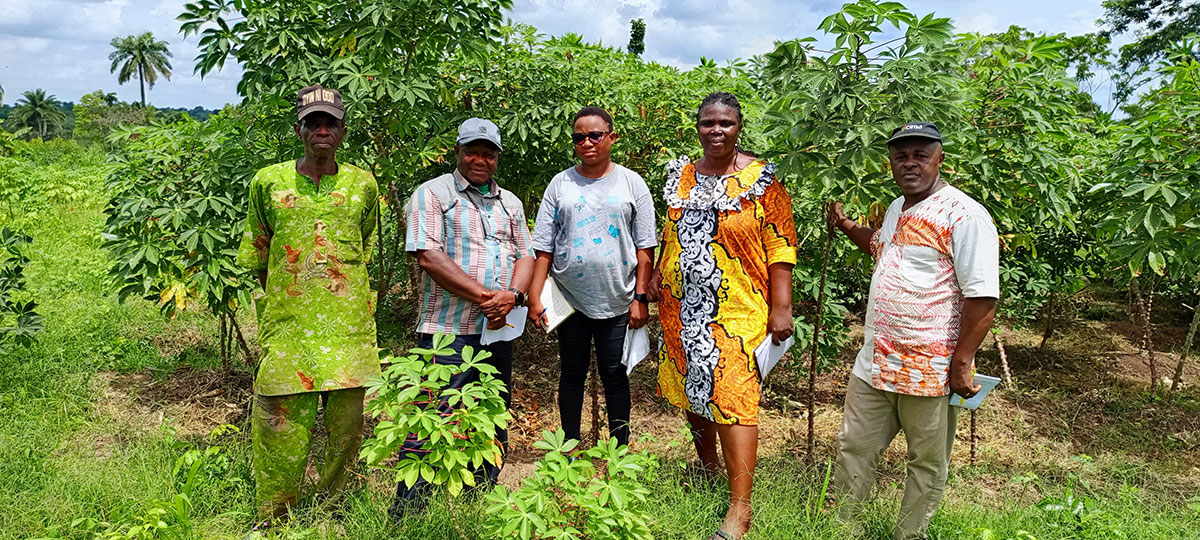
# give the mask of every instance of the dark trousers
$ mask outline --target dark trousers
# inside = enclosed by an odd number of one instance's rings
[[[456,352],[450,356],[435,356],[434,361],[440,364],[458,365],[462,363],[461,351],[468,345],[477,350],[487,350],[493,354],[485,362],[495,367],[500,372],[495,376],[504,383],[503,398],[507,407],[511,405],[510,387],[511,381],[513,354],[513,342],[496,342],[486,346],[480,344],[481,334],[457,336],[449,348]],[[410,506],[424,506],[424,498],[429,494],[430,486],[419,476],[415,485],[410,487],[401,482],[398,486],[394,502],[389,513],[398,520]],[[474,472],[478,486],[489,486],[495,484],[499,475],[500,467],[485,462],[482,468]],[[454,375],[445,388],[461,388],[468,384],[479,380],[479,372],[473,369]],[[425,453],[424,441],[411,436],[405,441],[400,452],[400,460],[410,453]],[[417,348],[431,348],[433,344],[433,334],[419,334]],[[507,430],[497,430],[497,437],[506,456],[508,448],[508,437]],[[443,401],[438,407],[441,412],[448,414],[452,409]]]
[[[568,438],[580,439],[580,429],[585,384],[590,365],[593,343],[596,351],[598,372],[604,388],[610,437],[615,437],[620,445],[628,445],[631,401],[628,377],[622,359],[625,337],[628,325],[628,314],[606,319],[591,319],[577,311],[557,327],[561,364],[558,403],[563,430]]]

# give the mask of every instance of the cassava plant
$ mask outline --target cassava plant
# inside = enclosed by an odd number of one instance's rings
[[[1161,385],[1152,338],[1152,320],[1155,292],[1166,282],[1192,282],[1200,266],[1200,190],[1195,189],[1200,181],[1200,63],[1196,61],[1195,51],[1200,47],[1200,39],[1193,37],[1176,45],[1158,69],[1162,84],[1141,100],[1144,115],[1123,125],[1117,134],[1118,140],[1105,181],[1091,187],[1092,203],[1108,208],[1107,216],[1099,224],[1108,242],[1113,266],[1127,267],[1130,289],[1134,298],[1134,319],[1142,328],[1141,345],[1149,363],[1152,391]],[[1181,365],[1175,371],[1182,374]]]
[[[27,346],[31,344],[36,334],[43,329],[43,319],[35,310],[37,305],[34,301],[18,299],[25,287],[24,269],[30,260],[23,253],[23,246],[30,244],[33,240],[30,236],[6,227],[0,230],[0,354],[15,346]]]
[[[485,350],[475,350],[470,346],[463,348],[461,365],[435,362],[435,356],[454,355],[450,347],[455,336],[437,333],[430,348],[412,348],[408,356],[391,358],[391,364],[379,376],[368,381],[367,394],[373,397],[366,408],[369,415],[381,419],[374,429],[373,436],[364,442],[360,455],[371,465],[391,472],[397,481],[413,487],[419,477],[432,485],[444,486],[451,510],[455,509],[453,501],[465,488],[477,485],[474,472],[486,463],[498,465],[503,458],[501,446],[496,439],[497,431],[506,427],[511,418],[501,394],[504,389],[504,383],[495,376],[499,371],[485,360],[492,355]],[[401,448],[409,434],[425,441],[422,453],[408,453],[393,465],[385,462]],[[470,370],[479,371],[479,380],[457,389],[446,387],[452,376]]]
[[[113,262],[110,275],[119,288],[118,298],[140,297],[157,302],[165,315],[173,317],[179,311],[205,307],[220,318],[223,365],[229,370],[236,335],[248,359],[250,354],[233,315],[239,305],[250,305],[249,293],[256,284],[252,276],[234,263],[246,206],[248,181],[257,167],[266,163],[249,149],[244,119],[222,113],[203,123],[188,119],[178,123],[116,128],[109,140],[122,143],[110,160],[113,165],[106,184],[111,195],[103,237]]]
[[[498,485],[487,498],[489,518],[484,525],[492,538],[531,540],[561,540],[586,538],[592,540],[648,540],[653,538],[649,526],[655,519],[643,504],[650,493],[642,481],[647,472],[652,470],[656,463],[653,457],[632,452],[612,439],[581,452],[576,450],[579,441],[567,438],[563,430],[555,432],[543,431],[543,440],[533,443],[536,448],[547,452],[518,490],[512,490]]]

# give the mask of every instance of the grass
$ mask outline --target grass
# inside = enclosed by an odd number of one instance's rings
[[[0,357],[0,540],[45,536],[88,538],[100,521],[131,524],[185,492],[190,498],[187,538],[237,538],[251,523],[253,491],[245,422],[208,436],[192,434],[168,409],[114,393],[104,374],[150,372],[159,380],[181,376],[181,361],[197,369],[217,367],[215,321],[203,313],[186,313],[168,322],[148,301],[118,303],[105,278],[108,263],[98,234],[103,223],[102,169],[92,161],[78,172],[87,178],[85,195],[0,224],[19,227],[34,236],[29,270],[30,293],[39,303],[47,328],[31,348]],[[1054,402],[1069,402],[1081,392],[1042,367],[1020,364],[1023,390],[1012,396],[1019,408],[982,411],[981,420],[999,431],[982,446],[980,464],[954,466],[947,498],[930,531],[933,538],[1050,540],[1127,538],[1150,539],[1200,538],[1200,494],[1190,432],[1176,436],[1161,426],[1200,412],[1193,397],[1172,403],[1156,402],[1134,388],[1115,387],[1105,395],[1085,395],[1087,423],[1107,422],[1080,443],[1080,430],[1052,415]],[[807,466],[785,449],[761,457],[755,492],[756,521],[749,539],[834,539],[848,536],[821,497],[826,465]],[[395,525],[385,519],[394,484],[377,472],[364,470],[362,484],[348,493],[341,520],[306,505],[272,535],[290,539],[444,539],[456,536],[445,499],[437,497],[427,511]],[[655,538],[665,540],[706,539],[721,521],[727,498],[724,485],[699,482],[684,470],[690,454],[680,432],[661,430],[653,435],[666,442],[646,480],[653,494],[646,504]],[[884,459],[878,498],[864,511],[867,538],[889,538],[899,499],[902,465],[894,450]],[[468,538],[486,539],[484,502],[469,498],[455,505]],[[184,484],[189,461],[210,450],[191,485]],[[195,337],[182,347],[160,347],[184,334]],[[187,528],[172,518],[175,533]],[[1013,362],[1022,362],[1019,344]]]

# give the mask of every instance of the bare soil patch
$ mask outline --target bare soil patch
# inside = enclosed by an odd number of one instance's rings
[[[250,402],[252,382],[250,374],[243,371],[234,371],[227,373],[220,369],[195,369],[182,364],[175,372],[164,378],[159,378],[146,371],[128,374],[101,372],[97,377],[103,396],[99,407],[101,412],[117,419],[134,420],[154,428],[167,419],[180,437],[199,437],[207,435],[215,428],[224,424],[238,424],[246,417]]]

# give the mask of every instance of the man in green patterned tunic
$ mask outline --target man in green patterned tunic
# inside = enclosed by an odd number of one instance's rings
[[[257,511],[262,521],[280,517],[296,504],[305,472],[319,403],[323,403],[329,441],[316,492],[328,503],[343,489],[351,466],[355,463],[362,437],[364,384],[369,377],[380,374],[372,300],[366,266],[371,254],[378,211],[377,183],[369,172],[335,160],[335,152],[345,136],[344,108],[339,92],[316,85],[302,89],[297,96],[297,122],[293,129],[305,147],[305,157],[260,169],[250,184],[248,216],[238,256],[238,264],[256,270],[263,289],[256,301],[262,354],[255,378],[251,430]]]

